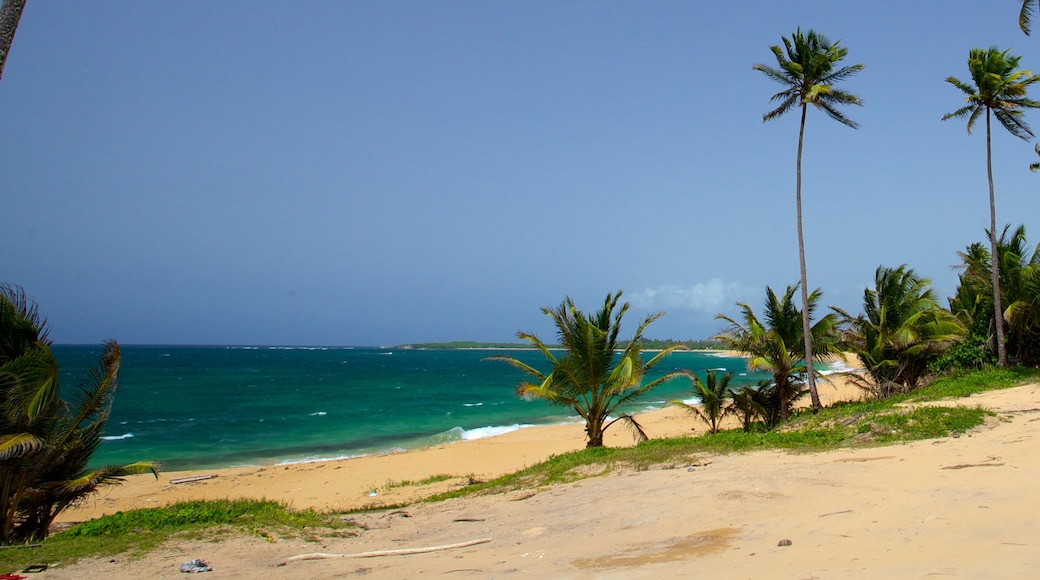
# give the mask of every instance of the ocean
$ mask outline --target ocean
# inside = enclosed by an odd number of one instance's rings
[[[535,350],[443,350],[310,347],[122,346],[122,363],[112,413],[106,425],[105,439],[93,458],[96,465],[159,459],[167,471],[317,461],[431,446],[448,442],[492,436],[528,426],[578,421],[567,409],[540,401],[525,401],[514,394],[515,385],[527,375],[504,363],[482,360],[489,356],[507,354],[544,370],[546,360]],[[767,375],[746,372],[744,360],[700,352],[675,352],[655,368],[651,378],[676,369],[704,370],[714,368],[735,372],[733,385],[753,384]],[[56,345],[53,349],[61,367],[61,389],[68,398],[86,370],[97,363],[103,346]],[[669,399],[692,399],[689,380],[678,379],[652,390],[631,412],[663,407]]]

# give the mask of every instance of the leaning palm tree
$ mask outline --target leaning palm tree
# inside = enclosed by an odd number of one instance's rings
[[[45,325],[36,306],[27,299],[23,291],[0,284],[0,439],[0,544],[38,541],[46,537],[51,523],[61,511],[94,492],[101,486],[118,482],[123,476],[157,470],[157,464],[144,462],[120,466],[90,467],[90,460],[101,441],[102,432],[110,410],[120,359],[119,349],[115,342],[107,343],[102,363],[80,387],[76,399],[70,402],[61,400],[58,382],[58,366],[51,351]]]
[[[708,425],[710,434],[715,434],[720,431],[722,421],[727,414],[733,412],[731,407],[725,404],[732,394],[728,386],[734,373],[727,373],[720,378],[715,369],[707,371],[705,380],[701,381],[696,374],[689,374],[693,389],[694,396],[700,401],[699,405],[692,405],[681,400],[670,400],[669,404],[681,408],[698,417]]]
[[[863,314],[854,317],[836,307],[831,308],[843,317],[848,329],[844,334],[844,347],[857,355],[870,377],[860,385],[880,399],[895,393],[908,391],[916,387],[927,372],[930,364],[940,356],[944,350],[963,339],[967,331],[954,315],[940,306],[929,279],[918,276],[912,268],[902,265],[897,268],[878,267],[875,274],[875,287],[864,289]]]
[[[799,28],[790,38],[783,37],[784,48],[774,45],[771,49],[777,62],[777,68],[757,63],[752,67],[787,88],[771,97],[770,102],[780,102],[777,107],[763,116],[763,121],[773,120],[796,108],[801,111],[796,166],[796,211],[802,309],[803,347],[806,353],[808,385],[814,413],[821,408],[813,371],[813,358],[810,331],[810,312],[802,219],[802,155],[806,115],[809,104],[821,110],[833,119],[852,128],[858,128],[857,124],[838,110],[840,105],[862,105],[862,99],[848,92],[835,88],[835,84],[850,77],[864,68],[862,64],[835,68],[847,56],[847,49],[839,46],[839,42],[830,43],[826,37],[811,30],[803,34]]]
[[[512,357],[496,356],[485,359],[505,362],[533,376],[536,381],[520,381],[516,394],[527,399],[538,398],[573,409],[584,420],[588,447],[602,447],[605,430],[620,419],[632,427],[639,441],[646,439],[646,434],[631,414],[622,414],[611,419],[614,413],[658,385],[682,375],[680,371],[669,373],[653,381],[643,383],[644,375],[667,355],[683,345],[678,344],[660,351],[649,362],[642,362],[641,345],[645,328],[664,313],[651,314],[641,323],[627,345],[621,350],[618,337],[622,318],[629,308],[629,303],[618,305],[622,292],[608,294],[600,310],[589,315],[577,309],[569,296],[556,308],[543,307],[542,312],[553,319],[562,353],[558,356],[535,335],[523,332],[516,333],[518,337],[529,342],[542,353],[552,366],[548,374]]]
[[[737,303],[742,313],[739,320],[721,314],[716,317],[729,323],[729,328],[712,338],[721,341],[728,348],[748,354],[748,370],[762,370],[773,374],[773,382],[768,388],[780,421],[786,420],[791,410],[793,402],[804,393],[802,387],[815,372],[807,363],[805,353],[810,352],[820,359],[837,353],[838,338],[835,330],[839,321],[836,314],[830,312],[815,323],[808,331],[812,345],[811,349],[803,348],[802,340],[805,315],[794,304],[794,295],[798,288],[798,284],[787,287],[783,295],[778,297],[771,288],[766,287],[765,318],[764,324],[747,303]],[[815,309],[821,294],[819,288],[808,295],[809,310]]]
[[[995,117],[1008,132],[1027,141],[1034,134],[1023,118],[1025,109],[1040,108],[1040,102],[1027,98],[1028,87],[1040,80],[1040,75],[1035,75],[1027,70],[1018,70],[1020,57],[1010,55],[1009,50],[1001,51],[995,47],[987,49],[974,48],[969,51],[968,66],[974,84],[970,85],[954,77],[948,77],[947,81],[962,91],[966,96],[967,104],[959,109],[944,116],[942,120],[967,118],[967,130],[970,135],[978,118],[984,114],[986,123],[986,153],[989,194],[991,255],[997,255],[995,194],[992,170],[991,129],[991,117]],[[999,279],[998,265],[994,263],[990,273],[993,292],[993,302],[998,360],[999,365],[1006,368],[1008,364],[1007,350],[1004,341],[1004,326]]]

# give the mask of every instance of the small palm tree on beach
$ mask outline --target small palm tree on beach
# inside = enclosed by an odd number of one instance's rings
[[[543,307],[542,312],[554,320],[561,352],[559,356],[535,335],[524,332],[517,333],[518,337],[529,342],[542,353],[552,366],[548,374],[513,357],[495,356],[484,359],[505,362],[534,377],[535,381],[520,381],[516,393],[523,398],[540,398],[555,404],[571,408],[584,420],[588,447],[602,447],[604,431],[618,421],[622,421],[632,427],[639,440],[646,440],[646,434],[632,415],[624,413],[614,416],[619,410],[657,386],[682,375],[680,370],[643,384],[644,375],[671,352],[683,345],[679,344],[662,350],[645,363],[642,358],[641,345],[645,328],[664,313],[649,315],[638,327],[628,344],[622,350],[618,338],[622,318],[629,308],[629,303],[619,304],[621,291],[614,294],[608,294],[601,308],[590,316],[577,309],[569,296],[556,308]]]
[[[731,393],[731,401],[729,407],[731,413],[737,415],[740,421],[744,432],[750,432],[756,421],[760,418],[765,420],[767,430],[775,425],[769,421],[769,409],[770,385],[769,381],[761,381],[757,387],[746,385]]]
[[[803,231],[802,208],[802,157],[806,116],[809,104],[820,110],[833,119],[851,128],[858,128],[857,124],[837,109],[842,105],[862,105],[861,98],[833,86],[864,69],[862,64],[837,67],[847,54],[847,49],[812,30],[804,33],[799,29],[788,38],[782,38],[785,47],[771,46],[778,67],[756,64],[752,67],[786,88],[770,97],[770,102],[779,102],[778,106],[763,116],[763,122],[777,119],[793,109],[801,109],[796,166],[796,198],[797,232],[804,334],[802,338],[806,364],[808,385],[814,413],[820,410],[821,405],[815,382],[810,324],[810,312]]]
[[[802,345],[804,314],[795,306],[794,295],[798,288],[798,284],[787,287],[782,296],[777,296],[771,288],[766,287],[765,318],[764,324],[747,303],[738,303],[741,313],[739,320],[721,314],[716,317],[729,323],[729,329],[711,338],[719,340],[728,348],[748,354],[747,366],[749,370],[763,370],[774,375],[769,391],[781,421],[786,420],[794,402],[803,393],[802,386],[813,371],[806,363],[804,352],[809,352],[821,359],[837,353],[838,338],[836,332],[836,327],[839,320],[836,314],[830,312],[815,323],[809,330],[812,349],[804,349]],[[814,310],[821,295],[818,289],[808,295],[809,310]]]
[[[710,434],[715,434],[719,432],[723,418],[734,410],[725,403],[730,399],[732,394],[728,386],[734,373],[727,373],[720,378],[715,369],[707,370],[705,380],[701,381],[697,375],[692,373],[689,376],[692,384],[694,395],[700,402],[696,405],[692,405],[681,400],[670,400],[669,404],[682,408],[691,414],[696,415],[708,425]]]
[[[991,255],[998,256],[994,185],[992,169],[991,118],[995,117],[1009,133],[1024,140],[1031,138],[1033,133],[1023,116],[1026,109],[1040,108],[1040,102],[1029,99],[1027,93],[1029,86],[1040,81],[1040,76],[1019,68],[1020,57],[1011,55],[1009,50],[1000,51],[996,46],[986,49],[974,48],[969,51],[968,65],[973,85],[950,76],[946,80],[965,94],[967,103],[962,107],[943,116],[942,120],[967,118],[967,130],[970,135],[978,118],[985,115],[986,137],[986,162],[989,192],[990,225],[989,234]],[[1003,368],[1009,366],[1005,342],[1004,319],[1000,290],[999,265],[995,262],[990,270],[992,289],[998,363]]]

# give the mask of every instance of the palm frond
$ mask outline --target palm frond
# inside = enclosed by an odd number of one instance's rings
[[[45,445],[45,441],[33,434],[29,433],[17,433],[15,434],[0,435],[0,461],[27,456],[41,449]]]
[[[1036,0],[1022,0],[1019,17],[1019,24],[1021,29],[1027,36],[1031,34],[1031,26],[1037,9]]]

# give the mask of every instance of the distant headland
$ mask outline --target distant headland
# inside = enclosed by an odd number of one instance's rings
[[[410,343],[383,348],[403,349],[419,349],[434,350],[463,349],[482,350],[505,349],[531,349],[535,348],[529,343],[523,342],[490,342],[468,341],[451,341],[449,342]],[[659,350],[679,345],[688,350],[724,350],[724,345],[718,341],[704,340],[643,339],[642,343],[644,350]],[[623,349],[629,342],[621,340],[620,345]]]

